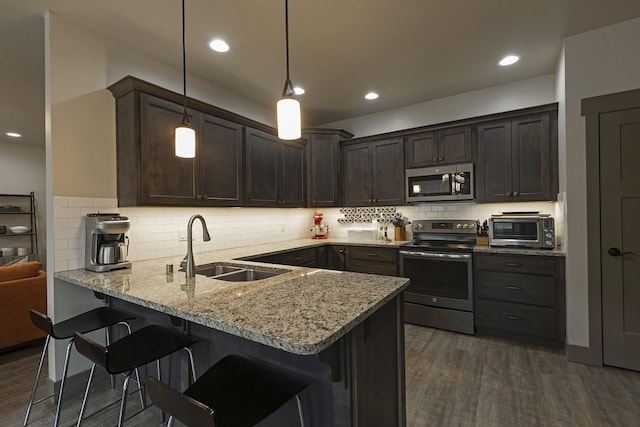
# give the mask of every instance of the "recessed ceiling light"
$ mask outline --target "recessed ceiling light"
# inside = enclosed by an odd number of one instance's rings
[[[374,92],[370,92],[366,94],[365,97],[368,100],[374,100],[378,98],[379,97],[378,93]]]
[[[20,133],[12,132],[7,132],[6,135],[10,137],[19,138],[22,136]]]
[[[228,51],[229,50],[229,46],[224,40],[220,39],[214,39],[209,43],[209,47],[213,50],[217,52],[223,53]]]
[[[294,93],[297,95],[301,95],[305,93],[305,92],[304,88],[297,86],[293,88]]]
[[[513,55],[508,55],[499,61],[499,65],[504,66],[512,65],[513,64],[519,61],[519,56]]]

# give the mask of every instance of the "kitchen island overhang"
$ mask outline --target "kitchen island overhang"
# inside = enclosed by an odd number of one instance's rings
[[[55,278],[110,297],[111,304],[132,310],[146,322],[167,322],[178,319],[201,342],[194,347],[199,373],[224,355],[233,352],[253,355],[287,367],[307,376],[311,384],[303,399],[309,426],[375,425],[383,419],[394,425],[405,425],[404,388],[404,342],[402,294],[409,280],[402,278],[231,260],[232,264],[290,271],[271,278],[247,282],[226,282],[199,275],[187,282],[184,273],[165,274],[165,264],[173,260],[161,259],[135,262],[132,269],[101,273],[76,270],[55,273]],[[222,250],[198,255],[198,262],[203,263],[224,261]],[[284,410],[280,416],[276,415],[274,423],[287,422],[288,416]]]

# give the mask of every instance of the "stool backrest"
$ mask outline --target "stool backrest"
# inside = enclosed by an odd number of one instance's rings
[[[89,359],[96,364],[107,370],[110,373],[121,373],[119,372],[110,372],[107,366],[108,360],[108,352],[106,348],[92,340],[85,335],[75,331],[74,336],[75,345],[78,352]]]
[[[205,405],[181,393],[152,377],[147,380],[146,386],[151,401],[155,406],[177,419],[184,424],[190,427],[215,427],[215,423],[212,409]]]
[[[43,331],[48,335],[53,335],[53,325],[51,319],[47,316],[31,308],[30,313],[30,317],[32,322],[35,326]]]

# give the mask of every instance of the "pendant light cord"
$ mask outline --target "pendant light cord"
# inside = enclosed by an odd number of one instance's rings
[[[290,96],[293,94],[293,90],[292,83],[290,79],[289,62],[289,31],[288,8],[288,0],[285,0],[285,30],[286,52],[286,79],[284,87],[282,96]]]
[[[183,73],[183,125],[188,125],[190,124],[187,112],[186,82],[186,52],[185,19],[185,0],[182,0],[182,51]]]

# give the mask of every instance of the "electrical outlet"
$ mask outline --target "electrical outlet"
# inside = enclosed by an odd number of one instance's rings
[[[187,229],[185,228],[183,229],[179,229],[178,232],[178,241],[180,242],[187,241]]]

